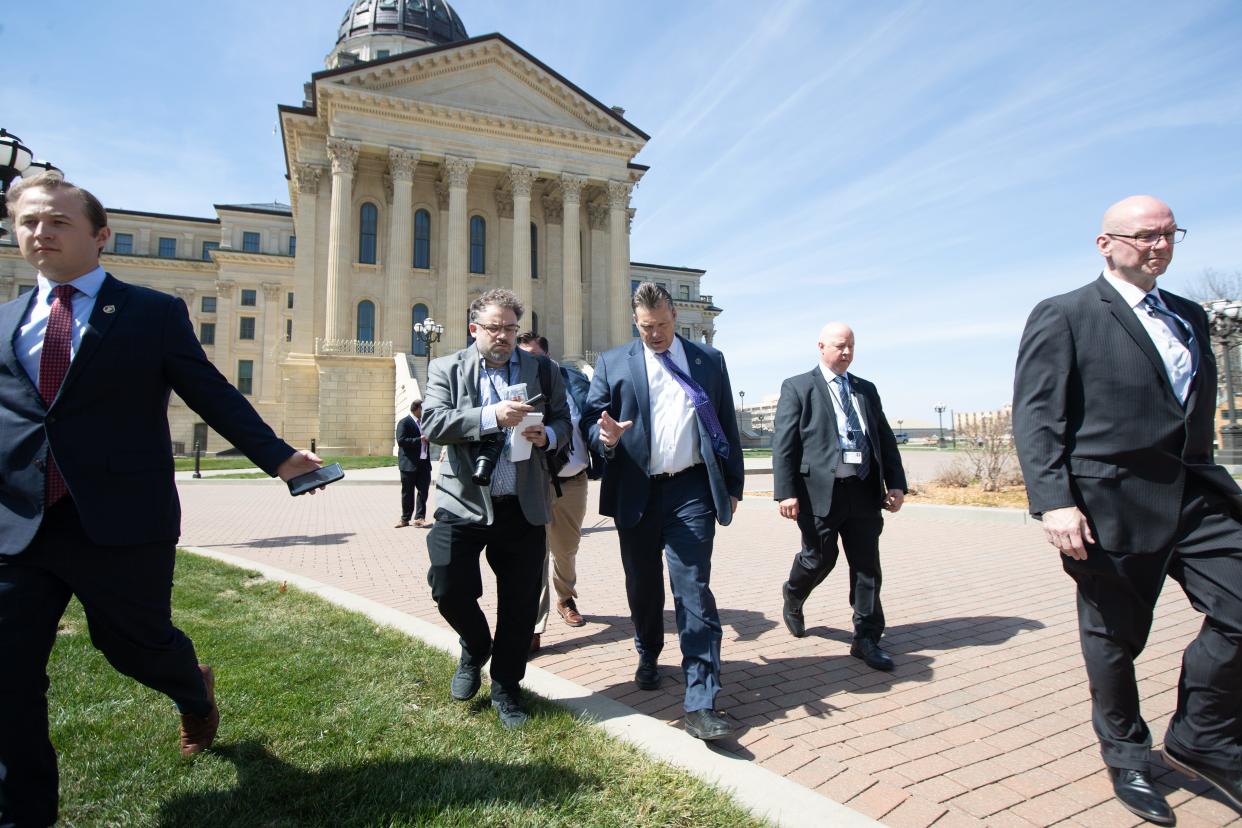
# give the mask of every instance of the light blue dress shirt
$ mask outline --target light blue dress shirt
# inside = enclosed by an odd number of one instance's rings
[[[53,297],[53,290],[61,283],[54,283],[39,273],[37,277],[36,296],[19,331],[15,341],[15,352],[20,363],[37,388],[39,384],[41,354]],[[78,289],[72,300],[73,318],[70,348],[70,361],[76,356],[98,294],[106,277],[105,271],[98,265],[95,269],[67,283]]]

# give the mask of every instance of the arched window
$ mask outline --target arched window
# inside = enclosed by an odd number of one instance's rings
[[[470,218],[470,257],[469,272],[479,274],[485,273],[486,236],[486,223],[483,217],[477,215]]]
[[[530,253],[531,257],[530,272],[532,278],[538,278],[538,232],[535,222],[530,222]]]
[[[539,318],[537,312],[531,311],[531,330],[534,334],[538,335],[540,333],[539,326]]]
[[[414,268],[428,269],[430,265],[430,252],[431,220],[429,212],[424,209],[419,209],[414,215],[414,239],[413,264]]]
[[[419,356],[428,356],[428,345],[413,333],[413,325],[421,322],[428,318],[429,310],[427,306],[421,303],[415,305],[412,310],[411,347],[412,354]]]
[[[360,342],[373,342],[375,337],[375,304],[368,300],[363,300],[357,306],[357,330],[356,339]]]
[[[376,264],[378,212],[378,208],[373,204],[368,202],[363,204],[360,209],[358,262],[364,264]]]

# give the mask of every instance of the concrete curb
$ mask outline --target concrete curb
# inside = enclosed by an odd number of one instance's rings
[[[608,733],[634,746],[653,758],[678,767],[727,792],[752,813],[784,828],[817,828],[828,824],[842,828],[873,828],[881,823],[748,761],[715,750],[681,730],[658,721],[623,704],[535,666],[528,666],[524,687],[603,727]],[[286,582],[344,608],[361,613],[376,622],[392,627],[454,656],[460,655],[459,643],[454,633],[394,608],[298,574],[213,549],[183,546],[184,551],[263,574],[268,579]]]

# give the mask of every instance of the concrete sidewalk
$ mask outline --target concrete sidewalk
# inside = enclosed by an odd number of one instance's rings
[[[885,564],[884,600],[889,626],[885,643],[898,664],[892,675],[872,671],[848,655],[851,625],[844,564],[818,589],[806,606],[808,638],[792,639],[780,621],[780,588],[798,544],[795,526],[780,518],[771,500],[744,500],[733,525],[718,531],[712,581],[725,629],[722,707],[738,724],[737,738],[718,747],[889,826],[1044,825],[1134,826],[1142,823],[1114,802],[1089,723],[1089,696],[1077,642],[1073,588],[1036,526],[983,522],[951,509],[907,510],[889,519],[881,542]],[[425,530],[392,528],[398,516],[398,485],[336,486],[322,494],[291,500],[281,486],[229,485],[203,480],[180,486],[185,512],[182,545],[208,548],[301,575],[446,629],[426,590]],[[666,686],[658,692],[636,691],[632,682],[635,657],[614,530],[591,510],[579,558],[579,606],[590,623],[572,630],[553,617],[532,665],[666,723],[680,726],[682,684],[670,596],[662,665]],[[1202,621],[1175,587],[1163,596],[1147,650],[1138,665],[1145,714],[1155,736],[1161,736],[1175,703],[1181,652]],[[1184,826],[1242,826],[1242,819],[1200,784],[1166,769],[1157,759],[1152,766]],[[485,577],[484,607],[494,616],[494,589]]]

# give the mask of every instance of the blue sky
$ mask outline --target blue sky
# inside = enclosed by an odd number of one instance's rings
[[[559,0],[461,0],[454,4],[470,34],[503,33],[604,103],[625,106],[628,118],[653,137],[637,160],[652,167],[635,193],[634,260],[707,268],[704,288],[722,308],[716,343],[728,356],[734,383],[752,402],[778,390],[781,378],[813,367],[818,329],[832,318],[850,322],[859,339],[854,371],[878,383],[890,419],[934,421],[936,401],[960,411],[993,408],[1008,400],[1017,343],[1026,314],[1039,298],[1084,284],[1101,268],[1092,243],[1105,206],[1126,195],[1147,191],[1167,200],[1190,233],[1161,285],[1183,291],[1207,268],[1242,272],[1242,6],[1232,0],[1184,3],[828,2],[824,0],[606,3]],[[334,42],[344,0],[215,0],[211,3],[46,1],[25,21],[6,14],[0,36],[6,71],[0,90],[0,122],[114,207],[206,216],[215,202],[289,201],[274,107],[301,103],[302,87]]]

